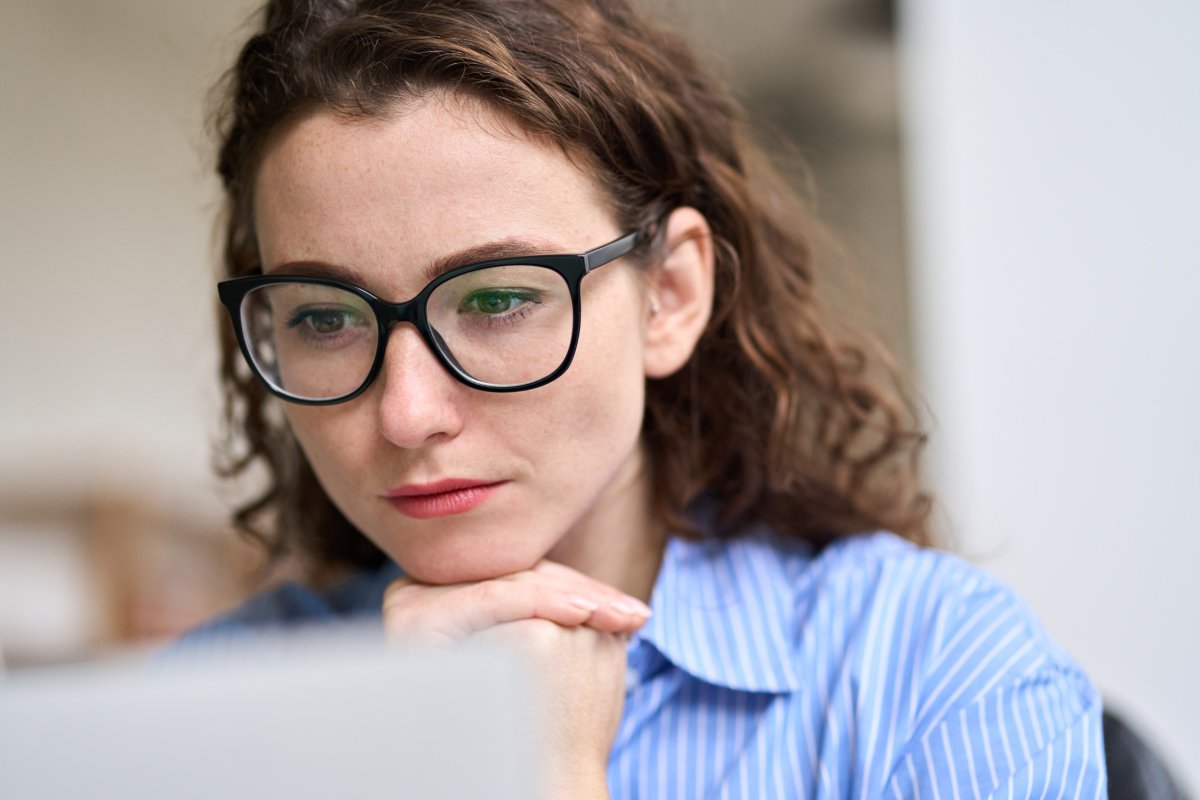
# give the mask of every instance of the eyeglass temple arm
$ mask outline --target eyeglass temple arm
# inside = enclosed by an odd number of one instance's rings
[[[584,273],[586,274],[599,267],[629,253],[640,243],[643,232],[637,231],[584,254],[585,266]]]

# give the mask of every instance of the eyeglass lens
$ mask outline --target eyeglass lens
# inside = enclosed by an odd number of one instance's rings
[[[435,344],[446,361],[475,381],[496,386],[517,386],[539,381],[556,371],[566,359],[573,332],[573,305],[568,284],[558,272],[541,266],[500,266],[471,271],[439,284],[427,299],[426,312]],[[257,371],[277,389],[299,398],[317,400],[340,398],[357,390],[368,377],[378,349],[379,326],[370,305],[356,294],[336,287],[312,283],[290,282],[261,286],[244,295],[241,310],[244,335]]]

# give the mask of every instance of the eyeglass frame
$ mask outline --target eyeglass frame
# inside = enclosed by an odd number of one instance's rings
[[[349,401],[365,392],[379,374],[392,329],[398,323],[407,322],[413,325],[437,360],[459,382],[477,390],[501,393],[526,391],[548,384],[566,372],[575,357],[581,326],[581,281],[594,270],[633,252],[650,238],[644,229],[625,235],[582,254],[533,255],[489,260],[458,267],[436,277],[411,299],[397,303],[384,300],[362,287],[332,278],[289,274],[251,275],[222,280],[217,285],[220,301],[230,316],[241,352],[252,372],[271,393],[289,402],[315,406],[333,405]],[[484,269],[505,266],[534,266],[547,268],[557,273],[566,283],[572,300],[573,316],[571,340],[562,364],[548,375],[532,382],[510,386],[486,383],[473,378],[457,365],[452,355],[437,344],[435,336],[439,336],[428,322],[427,303],[433,292],[444,283],[466,274]],[[332,287],[352,293],[367,303],[375,317],[378,333],[375,358],[363,382],[352,392],[334,398],[318,399],[299,397],[273,385],[257,366],[244,331],[241,307],[247,294],[264,286],[286,283],[301,283]]]

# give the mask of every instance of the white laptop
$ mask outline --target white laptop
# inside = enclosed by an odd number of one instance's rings
[[[468,647],[452,653],[403,651],[381,645],[379,631],[292,636],[192,655],[185,652],[145,661],[0,674],[0,799],[187,800],[193,798],[322,798],[531,798],[538,794],[530,687],[513,655]]]

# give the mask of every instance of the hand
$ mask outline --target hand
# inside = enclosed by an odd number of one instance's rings
[[[622,715],[625,692],[628,634],[603,632],[586,626],[566,627],[545,620],[533,619],[502,624],[477,635],[482,639],[509,647],[528,657],[533,668],[540,721],[544,796],[550,800],[608,798],[607,765]]]
[[[391,639],[446,648],[475,636],[512,646],[531,657],[536,675],[546,747],[547,787],[551,797],[608,797],[605,769],[621,716],[624,697],[627,637],[643,625],[650,612],[644,604],[610,586],[558,563],[543,561],[530,570],[482,582],[444,586],[424,585],[403,577],[391,584],[385,594],[383,609],[385,629]]]
[[[502,624],[534,619],[549,621],[568,628],[584,625],[597,631],[616,634],[631,634],[643,625],[651,612],[644,603],[606,584],[558,563],[543,560],[530,570],[475,583],[444,585],[421,584],[406,577],[398,579],[388,586],[383,600],[383,621],[389,638],[428,646],[451,647],[472,635]]]

